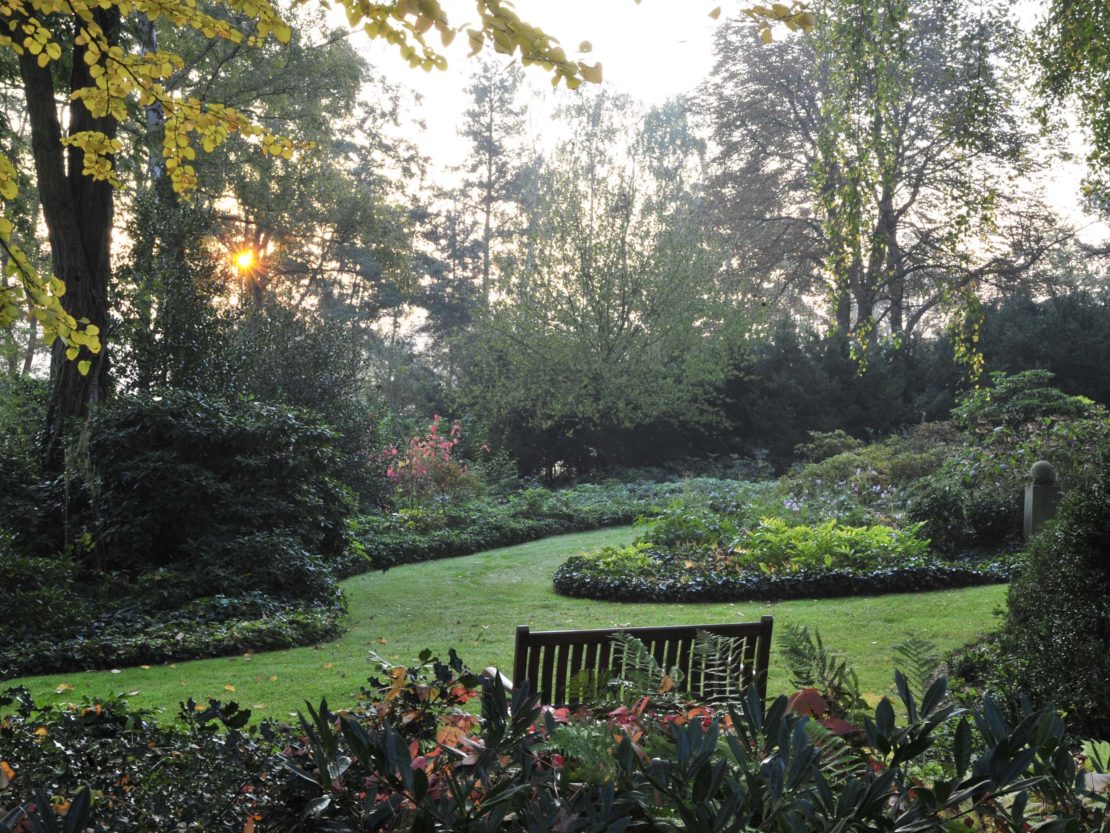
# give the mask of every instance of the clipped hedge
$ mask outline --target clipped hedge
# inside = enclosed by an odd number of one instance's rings
[[[553,518],[532,519],[507,516],[494,518],[492,523],[469,523],[464,526],[421,533],[408,529],[404,520],[388,516],[359,518],[351,528],[359,555],[348,557],[341,565],[341,578],[376,569],[385,570],[391,567],[477,553],[485,550],[515,545],[555,535],[598,528],[607,524],[598,521],[577,523],[573,521]],[[608,522],[614,525],[633,522],[636,514],[618,517]]]
[[[258,651],[275,650],[318,643],[337,637],[344,629],[345,610],[342,606],[303,608],[291,606],[268,610],[265,614],[252,616],[251,611],[242,609],[243,599],[215,599],[214,603],[227,602],[230,618],[197,619],[193,610],[186,608],[177,615],[160,621],[147,617],[124,618],[95,621],[78,634],[66,639],[31,639],[7,643],[0,647],[0,679],[63,671],[101,669],[170,662],[237,654],[247,650]]]
[[[67,511],[72,536],[85,532],[89,540],[78,557],[84,568],[136,575],[157,566],[177,569],[220,570],[228,553],[224,543],[261,531],[280,534],[327,561],[341,555],[347,546],[346,525],[355,505],[339,477],[343,462],[335,449],[338,436],[315,415],[288,407],[242,399],[226,400],[183,391],[168,391],[161,394],[121,398],[92,411],[83,453],[79,443],[72,453],[83,459],[69,489],[76,494]],[[238,570],[229,570],[225,576],[239,583]]]
[[[613,575],[597,570],[589,560],[575,555],[558,568],[554,576],[554,590],[562,595],[608,601],[649,602],[701,602],[799,599],[934,591],[954,588],[1008,582],[1012,573],[1012,566],[1001,562],[979,565],[950,564],[924,559],[917,559],[895,566],[863,571],[840,569],[809,568],[787,573],[765,573],[749,570],[742,573],[690,572],[677,563],[659,570],[653,575]]]

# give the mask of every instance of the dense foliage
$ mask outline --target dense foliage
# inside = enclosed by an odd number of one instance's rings
[[[39,464],[37,443],[40,423],[40,412],[46,400],[45,384],[37,380],[0,375],[0,533],[33,529],[44,511],[37,488],[43,479]]]
[[[222,401],[173,390],[164,394],[122,399],[97,410],[89,424],[87,439],[69,488],[80,491],[79,511],[70,515],[70,535],[84,539],[77,561],[100,570],[133,574],[155,568],[196,574],[202,589],[264,588],[259,582],[288,582],[282,587],[265,587],[297,598],[314,598],[328,591],[305,585],[313,572],[323,572],[324,563],[307,562],[297,567],[297,545],[324,562],[341,554],[346,546],[345,522],[353,506],[336,475],[341,462],[332,448],[335,433],[310,415],[286,408],[243,400]],[[288,575],[266,577],[265,550],[272,550],[274,572]],[[272,536],[271,546],[258,546],[257,535]]]
[[[599,701],[576,712],[540,706],[524,687],[508,694],[499,677],[476,679],[452,651],[446,664],[426,652],[410,667],[381,663],[384,681],[372,680],[362,704],[334,713],[325,701],[300,718],[299,727],[268,723],[246,729],[250,715],[235,704],[184,704],[176,726],[159,726],[117,701],[57,709],[37,707],[18,689],[1,698],[0,803],[17,808],[0,821],[0,829],[18,828],[27,813],[41,825],[64,813],[66,830],[141,831],[173,824],[197,831],[370,831],[374,830],[617,831],[633,826],[644,831],[773,829],[819,831],[907,831],[963,825],[1019,833],[1033,825],[1105,830],[1108,804],[1096,778],[1074,755],[1054,709],[1026,707],[1020,724],[1009,723],[990,697],[968,711],[947,698],[946,683],[894,674],[899,710],[884,696],[874,709],[843,711],[833,692],[811,687],[762,708],[753,689],[738,703],[690,704],[669,693],[666,676],[629,678],[628,704]],[[481,716],[461,707],[474,696],[481,698]]]
[[[1022,493],[1033,461],[1051,459],[1065,488],[1077,488],[1099,452],[1110,446],[1110,425],[1103,409],[1084,397],[1070,396],[1051,386],[1052,374],[1040,370],[1014,374],[994,373],[991,386],[977,389],[960,398],[950,423],[926,423],[907,433],[865,446],[843,432],[814,432],[796,451],[812,462],[798,464],[775,483],[758,486],[735,484],[731,499],[711,504],[686,497],[675,501],[646,526],[634,547],[602,550],[569,560],[554,576],[559,592],[593,598],[657,600],[819,597],[857,593],[906,592],[1006,580],[1012,573],[1013,556],[1006,554],[1020,543]]]
[[[1103,408],[1083,397],[1067,395],[1052,385],[1052,374],[1042,371],[1027,371],[1016,374],[994,373],[990,385],[972,390],[958,400],[951,423],[924,423],[909,432],[793,468],[780,479],[775,491],[795,521],[813,523],[831,517],[850,524],[922,524],[922,533],[939,552],[958,557],[974,551],[990,552],[1017,546],[1021,529],[1022,493],[1031,464],[1045,458],[1053,464],[1065,489],[1110,441],[1110,426]]]
[[[67,508],[67,524],[26,533],[26,519],[12,525],[25,534],[0,538],[0,558],[6,578],[0,598],[0,674],[134,664],[314,642],[336,633],[344,607],[333,573],[348,544],[346,525],[353,503],[337,478],[340,462],[331,447],[335,434],[309,414],[246,400],[222,401],[180,391],[125,398],[95,411],[84,434],[73,443],[70,466],[62,480],[41,487]]]
[[[908,516],[923,523],[923,531],[939,549],[948,552],[998,548],[1016,543],[1021,528],[1022,496],[1030,467],[1038,460],[1048,460],[1055,467],[1062,488],[1075,487],[1101,450],[1110,447],[1110,424],[1105,409],[1084,398],[1065,395],[1048,384],[1052,375],[1038,370],[1013,375],[995,374],[991,388],[970,392],[952,413],[962,432],[959,443],[950,447],[942,467],[912,483],[905,493],[905,510]]]

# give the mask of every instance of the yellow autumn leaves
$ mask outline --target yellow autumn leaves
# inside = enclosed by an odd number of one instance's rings
[[[154,21],[164,18],[178,26],[194,28],[208,37],[241,43],[245,33],[230,22],[200,11],[193,0],[3,0],[0,4],[0,46],[18,55],[33,54],[40,69],[62,58],[63,51],[45,23],[53,15],[66,15],[74,22],[73,44],[87,68],[92,84],[74,91],[71,99],[82,103],[93,116],[125,121],[132,100],[142,106],[160,104],[168,116],[164,152],[173,188],[185,196],[199,185],[190,161],[195,158],[194,141],[210,152],[235,131],[257,138],[263,153],[291,158],[298,144],[269,132],[235,111],[167,92],[166,82],[185,67],[180,56],[166,52],[133,53],[113,43],[98,21],[97,10],[116,7],[124,18],[139,13]],[[99,329],[68,314],[61,301],[66,288],[57,278],[40,274],[15,236],[14,222],[0,211],[0,248],[5,256],[3,278],[0,282],[0,327],[7,326],[29,311],[42,328],[46,344],[63,339],[68,359],[77,361],[83,352],[94,357],[101,349]],[[101,131],[85,130],[61,139],[64,145],[82,150],[83,174],[120,187],[112,159],[124,149],[121,142]],[[287,42],[292,34],[269,0],[225,0],[228,7],[254,20],[254,33],[249,39],[255,43],[268,36]],[[0,201],[10,203],[19,197],[19,176],[11,160],[0,153]],[[93,365],[89,357],[78,360],[77,370],[86,375]]]
[[[0,280],[0,327],[7,326],[22,315],[26,304],[30,306],[31,313],[42,326],[48,343],[60,335],[67,336],[78,329],[78,322],[65,312],[60,300],[65,288],[59,280],[40,277],[24,250],[14,238],[15,226],[11,219],[0,210],[0,249],[3,253],[4,268]],[[3,26],[3,12],[11,9],[11,5],[0,5],[0,33],[6,27],[9,34],[0,34],[0,48],[6,47],[19,54],[25,49],[38,57],[38,64],[42,66],[61,54],[60,47],[49,39],[49,32],[37,22],[21,25],[9,19],[7,27]],[[0,154],[0,204],[16,200],[19,193],[19,177],[15,167],[5,155]],[[85,344],[91,349],[99,350],[99,338],[91,338]],[[23,40],[12,39],[11,33],[25,33]]]
[[[807,33],[813,30],[816,22],[815,16],[808,10],[807,5],[799,0],[795,0],[790,6],[780,3],[775,3],[770,6],[757,5],[744,10],[744,14],[756,22],[758,26],[758,32],[764,44],[772,43],[773,38],[773,25],[777,23],[784,24],[790,31],[802,31]]]

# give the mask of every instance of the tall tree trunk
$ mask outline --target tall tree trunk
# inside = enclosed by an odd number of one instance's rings
[[[899,338],[905,334],[905,282],[904,275],[901,270],[894,266],[889,266],[889,294],[890,310],[889,321],[892,336]]]
[[[884,252],[883,273],[882,284],[886,287],[889,301],[889,322],[891,335],[897,338],[903,335],[905,327],[905,271],[898,239],[898,219],[894,204],[893,187],[884,187],[879,206],[879,234]]]
[[[488,308],[490,300],[490,251],[492,235],[492,185],[487,183],[487,191],[484,200],[482,268],[481,303],[483,308]]]
[[[3,350],[4,359],[7,366],[7,375],[14,378],[18,372],[20,350],[15,335],[15,327],[14,322],[3,328],[4,338],[5,344]]]
[[[483,190],[483,247],[481,301],[483,308],[488,308],[490,300],[490,270],[492,230],[492,213],[495,187],[494,178],[495,153],[494,130],[494,97],[491,91],[487,105],[485,168],[486,175]]]
[[[836,328],[838,332],[848,335],[851,331],[852,321],[851,317],[852,305],[852,301],[851,296],[847,288],[842,288],[837,291],[835,300]]]
[[[33,367],[34,360],[38,347],[38,321],[32,314],[28,318],[28,330],[27,341],[25,345],[21,375],[27,378],[31,374]]]
[[[64,149],[51,68],[38,67],[36,57],[26,50],[20,57],[20,70],[26,98],[40,199],[50,242],[54,274],[66,284],[62,307],[78,321],[96,325],[102,333],[102,344],[106,342],[111,231],[113,215],[113,192],[108,182],[96,181],[83,175],[83,151],[74,147]],[[95,356],[81,356],[92,360],[88,374],[81,375],[76,362],[66,359],[66,345],[59,339],[54,343],[51,361],[51,383],[42,456],[46,470],[59,470],[62,462],[62,438],[67,418],[85,416],[90,405],[104,398],[107,391],[107,347]],[[81,101],[69,106],[69,135],[84,131],[100,131],[112,139],[116,135],[116,121],[109,117],[95,118]],[[87,49],[76,42],[73,51],[69,92],[94,84],[85,60]],[[98,9],[92,14],[113,45],[118,41],[120,22],[118,9]]]

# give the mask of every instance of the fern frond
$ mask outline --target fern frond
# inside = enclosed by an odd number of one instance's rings
[[[841,715],[849,714],[864,705],[860,695],[858,676],[841,653],[825,647],[818,629],[811,634],[807,626],[787,624],[780,631],[780,645],[781,653],[791,673],[791,683],[798,688],[814,688],[821,692],[828,703],[832,712]]]
[[[613,679],[609,681],[609,690],[616,692],[619,700],[636,699],[643,695],[656,696],[668,692],[683,693],[684,674],[676,667],[665,669],[641,640],[627,633],[616,633],[612,638],[614,645]]]
[[[616,675],[622,679],[632,681],[662,679],[663,673],[658,662],[641,640],[629,634],[621,632],[613,635],[614,649],[614,667]]]
[[[716,705],[732,704],[742,709],[745,702],[746,680],[745,654],[746,640],[742,637],[730,637],[699,630],[694,639],[691,672],[692,676],[701,681],[701,691],[708,694],[705,699],[710,703]]]
[[[808,720],[805,725],[809,737],[821,751],[820,770],[831,787],[846,780],[864,777],[868,770],[868,762],[858,749],[852,746],[840,736],[834,733],[814,720]]]
[[[786,664],[791,676],[791,685],[797,689],[818,687],[818,680],[816,675],[817,661],[817,648],[807,626],[786,623],[779,627],[779,654]]]
[[[901,642],[893,646],[894,658],[894,666],[904,674],[915,698],[920,699],[929,686],[937,677],[943,660],[941,653],[935,643],[915,635],[909,635]]]

